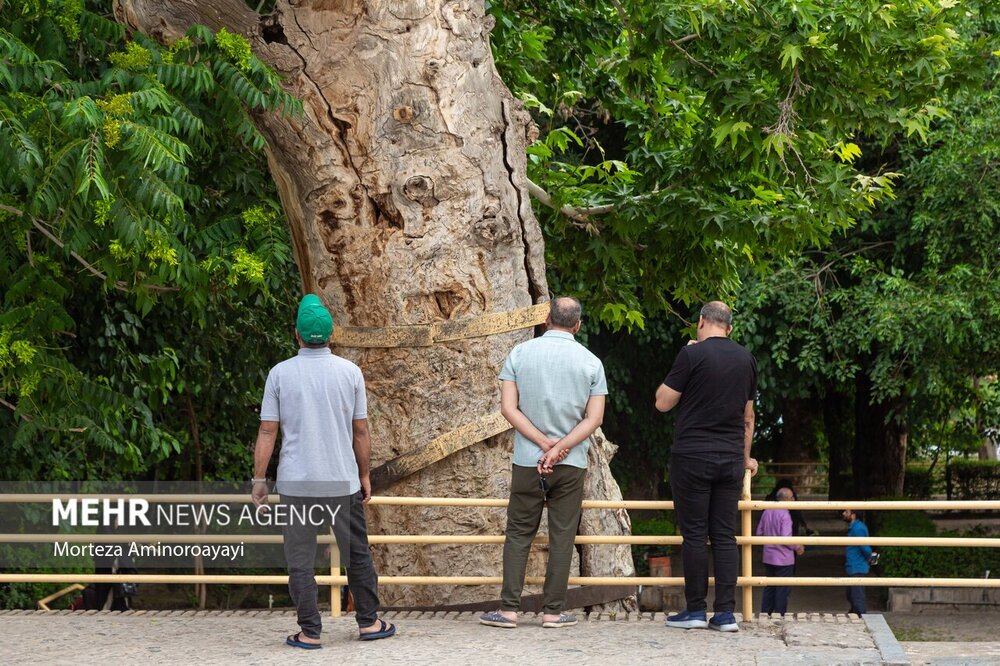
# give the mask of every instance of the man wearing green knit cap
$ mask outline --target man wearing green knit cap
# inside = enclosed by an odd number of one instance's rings
[[[361,641],[393,636],[396,627],[378,618],[377,578],[369,548],[364,508],[372,493],[369,475],[370,448],[365,387],[362,371],[353,363],[332,353],[328,345],[333,329],[333,319],[316,294],[306,294],[299,304],[296,320],[297,355],[273,367],[267,377],[260,415],[261,421],[254,454],[253,502],[264,511],[268,500],[267,470],[279,429],[282,437],[275,487],[284,509],[283,538],[291,598],[296,605],[300,632],[287,636],[286,645],[306,649],[320,649],[321,617],[318,608],[318,588],[315,579],[317,532],[332,527],[354,600]]]

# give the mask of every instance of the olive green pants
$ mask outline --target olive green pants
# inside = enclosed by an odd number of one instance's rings
[[[520,600],[531,543],[539,528],[543,507],[548,507],[549,554],[543,591],[544,613],[556,615],[562,612],[565,600],[574,544],[580,521],[586,470],[568,465],[557,465],[551,475],[545,477],[548,488],[547,493],[541,488],[537,468],[514,465],[512,469],[511,490],[507,516],[506,536],[503,553],[503,583],[501,595],[502,610],[516,611],[520,609]]]

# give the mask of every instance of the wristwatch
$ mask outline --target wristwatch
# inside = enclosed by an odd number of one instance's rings
[[[254,485],[261,483],[267,485],[269,479],[265,478],[251,478],[251,484]]]

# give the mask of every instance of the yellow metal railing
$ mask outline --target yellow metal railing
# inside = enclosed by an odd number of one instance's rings
[[[752,535],[752,512],[773,508],[809,510],[833,510],[851,508],[858,510],[1000,510],[1000,501],[818,501],[768,502],[749,499],[750,474],[744,480],[743,498],[739,503],[742,533],[736,537],[741,550],[742,569],[737,583],[742,589],[743,617],[749,621],[753,617],[752,588],[777,583],[776,579],[752,574],[752,547],[766,544],[967,547],[1000,548],[1000,538],[904,537],[761,537]],[[89,583],[124,582],[159,584],[288,584],[287,575],[197,574],[132,574],[16,573],[0,572],[0,582],[85,584]],[[782,577],[779,585],[788,586],[1000,587],[1000,579],[852,577]],[[139,542],[202,543],[281,543],[280,535],[151,535],[101,534],[101,543]],[[370,544],[503,544],[504,535],[371,535]],[[373,496],[372,506],[507,507],[507,500],[490,498],[433,498]],[[379,585],[501,585],[501,576],[379,576]],[[570,585],[617,586],[624,585],[683,586],[683,577],[620,577],[578,576],[569,578]],[[682,543],[681,536],[667,535],[659,536],[577,535],[576,544],[625,545],[673,545]],[[584,500],[584,510],[615,509],[674,510],[672,501]],[[331,611],[334,616],[341,615],[339,587],[348,581],[341,573],[337,549],[332,548],[329,575],[316,576],[317,584],[331,586]],[[92,542],[95,535],[45,534],[0,534],[0,543]],[[149,502],[246,503],[249,495],[173,495],[143,495]],[[0,503],[21,502],[49,502],[54,499],[89,498],[129,499],[136,495],[0,494]],[[543,584],[544,578],[529,575],[527,584]],[[331,534],[317,539],[322,544],[335,543]],[[43,610],[58,593],[38,602]],[[534,542],[547,543],[547,538],[539,535]]]

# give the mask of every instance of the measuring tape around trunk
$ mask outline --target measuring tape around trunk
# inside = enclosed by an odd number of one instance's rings
[[[335,327],[331,340],[331,345],[337,347],[372,348],[427,347],[439,343],[493,335],[529,328],[543,323],[548,315],[550,304],[546,302],[535,305],[497,313],[491,313],[469,318],[420,325],[380,327]]]

